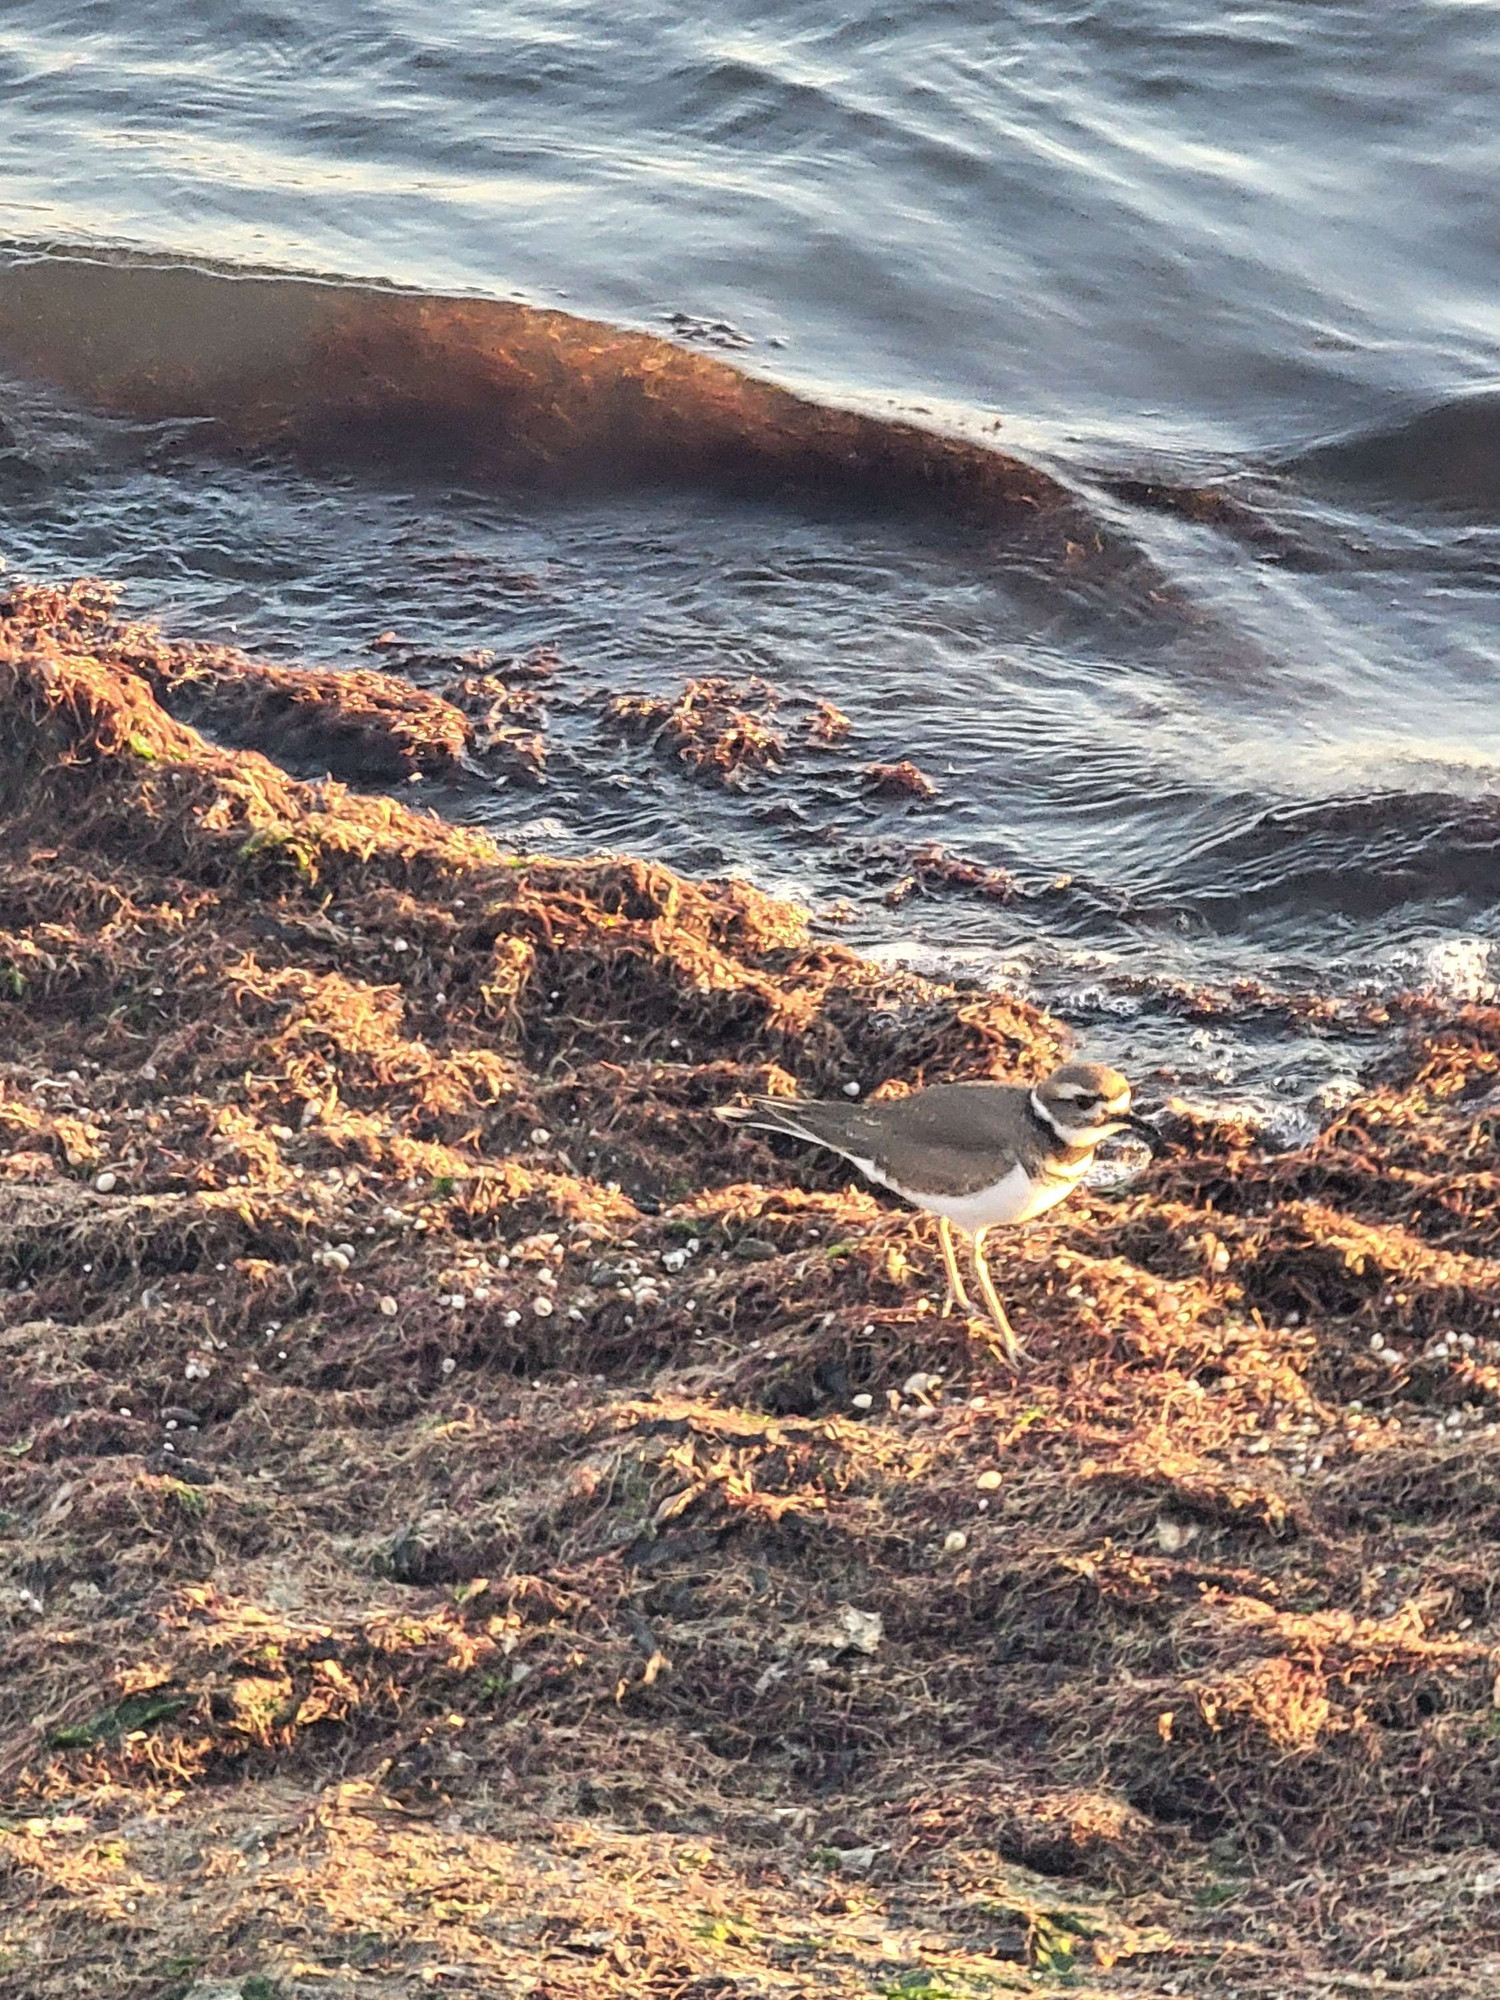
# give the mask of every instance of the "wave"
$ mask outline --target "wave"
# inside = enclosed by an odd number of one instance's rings
[[[371,285],[215,270],[177,263],[13,253],[0,268],[0,366],[117,416],[195,422],[204,443],[228,450],[423,468],[484,483],[561,493],[649,485],[848,505],[867,511],[921,514],[1005,533],[1077,570],[1140,560],[1065,487],[1035,466],[961,437],[818,402],[655,336],[520,303],[410,293]]]
[[[1379,918],[1408,905],[1457,902],[1474,911],[1491,909],[1500,872],[1500,799],[1463,799],[1447,793],[1389,792],[1290,804],[1259,810],[1191,850],[1172,871],[1169,900],[1174,907],[1186,902],[1219,929],[1323,913],[1354,920]]]
[[[1381,497],[1491,512],[1500,506],[1500,387],[1450,397],[1400,421],[1355,432],[1324,442],[1283,462],[1283,469]]]

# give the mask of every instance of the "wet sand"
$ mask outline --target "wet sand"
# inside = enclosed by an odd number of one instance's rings
[[[1500,1978],[1493,1890],[1500,1830],[1493,1549],[1500,1487],[1500,1011],[1398,1002],[1406,1038],[1315,1139],[1279,1152],[1246,1123],[1168,1112],[1180,1153],[1067,1205],[993,1260],[1032,1362],[1017,1381],[975,1329],[936,1317],[942,1271],[930,1225],[810,1155],[725,1131],[710,1108],[749,1090],[894,1091],[950,1077],[1035,1075],[1062,1052],[1062,1029],[1008,997],[882,969],[813,935],[803,913],[738,883],[693,882],[636,860],[526,861],[398,800],[292,777],[232,733],[325,760],[342,743],[389,775],[478,750],[436,697],[176,649],[82,591],[15,590],[0,608],[0,1326],[9,1389],[0,1421],[6,1974],[33,1995],[185,1993],[197,1979],[394,1995],[422,1976],[553,1995],[1036,1991],[1037,1975],[1101,1992],[1273,1995],[1398,1981],[1457,2000]],[[216,743],[169,711],[212,701]]]

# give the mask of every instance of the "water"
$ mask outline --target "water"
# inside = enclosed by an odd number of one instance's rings
[[[1500,979],[1500,402],[1499,7],[1490,0],[1217,7],[1200,0],[831,9],[810,4],[683,10],[548,0],[522,7],[306,6],[10,4],[0,21],[0,354],[14,384],[0,402],[0,553],[20,572],[110,574],[175,629],[296,657],[364,663],[383,629],[433,649],[557,647],[547,789],[451,792],[440,807],[561,848],[621,846],[851,906],[844,935],[1020,981],[1069,1010],[1092,1046],[1265,1091],[1344,1059],[1299,1027],[1217,1028],[1188,1056],[1175,992],[1252,976],[1286,988],[1424,984],[1480,998]],[[602,748],[593,689],[671,686],[696,673],[760,674],[795,698],[828,696],[855,725],[843,764],[802,759],[737,795],[702,788],[646,753]],[[567,323],[501,312],[513,301],[663,338],[867,419],[857,436],[636,347]],[[931,840],[1018,878],[1010,904],[952,891],[888,905],[903,853]],[[1039,532],[986,486],[984,448],[1012,453],[1066,489]],[[871,799],[850,774],[907,755],[939,781],[928,805]],[[182,280],[181,266],[319,275],[317,290]],[[900,424],[962,440],[934,487]],[[531,357],[502,425],[492,413],[517,342]],[[402,319],[444,294],[476,300],[470,318]]]

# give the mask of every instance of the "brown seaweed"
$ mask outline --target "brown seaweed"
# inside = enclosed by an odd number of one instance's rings
[[[396,289],[81,256],[0,260],[0,364],[112,414],[183,423],[199,443],[239,455],[284,452],[305,460],[416,464],[533,492],[669,486],[949,522],[990,532],[1062,569],[1138,578],[1160,611],[1176,600],[1166,580],[1053,476],[988,444],[867,412],[824,404],[660,337],[510,301],[413,295]]]
[[[897,1092],[940,1077],[1038,1074],[1066,1042],[1033,1008],[879,968],[811,937],[802,914],[739,883],[693,883],[632,860],[516,862],[483,836],[210,743],[167,711],[174,669],[135,670],[99,643],[92,598],[13,592],[0,625],[0,1251],[0,1781],[10,1990],[152,1996],[233,1981],[242,1992],[450,1985],[554,1994],[1001,1993],[1065,1981],[1095,1993],[1483,1992],[1494,1984],[1500,1797],[1494,1537],[1500,1529],[1500,1011],[1427,1018],[1316,1139],[1273,1153],[1240,1121],[1176,1115],[1181,1150],[1112,1196],[1085,1194],[992,1254],[1033,1361],[1017,1380],[962,1320],[943,1320],[932,1227],[820,1158],[724,1130],[711,1107],[754,1090]]]

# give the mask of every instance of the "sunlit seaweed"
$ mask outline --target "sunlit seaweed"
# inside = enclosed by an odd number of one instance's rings
[[[8,1389],[0,1422],[5,1948],[31,1994],[184,1992],[192,1980],[295,1981],[307,1963],[395,1981],[458,1963],[497,1990],[633,1994],[1003,1992],[1066,1976],[1099,1990],[1271,1994],[1406,1978],[1427,1995],[1482,1991],[1493,1956],[1500,1733],[1495,1726],[1500,1012],[1433,1017],[1314,1141],[1278,1153],[1241,1120],[1172,1114],[1182,1151],[995,1250],[1031,1366],[1015,1380],[962,1321],[936,1317],[940,1264],[927,1220],[847,1184],[840,1164],[729,1134],[707,1111],[743,1091],[894,1092],[943,1077],[1036,1074],[1063,1051],[1061,1031],[1024,1004],[881,969],[813,938],[802,913],[738,883],[691,883],[640,861],[516,862],[484,836],[209,743],[167,710],[197,654],[143,636],[132,668],[83,590],[12,593],[0,611],[0,1336]]]

